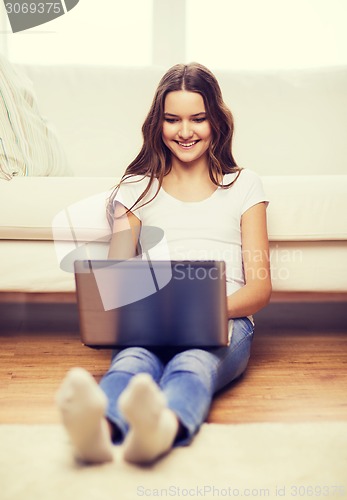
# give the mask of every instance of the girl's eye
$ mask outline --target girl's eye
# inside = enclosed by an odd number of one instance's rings
[[[173,118],[165,117],[164,120],[171,124],[176,123],[180,120],[177,118]],[[202,117],[200,118],[194,118],[192,121],[195,123],[201,123],[207,120],[207,117]]]

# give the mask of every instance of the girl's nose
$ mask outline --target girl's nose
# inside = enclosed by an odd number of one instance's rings
[[[181,127],[179,131],[179,136],[183,139],[188,139],[193,136],[193,132],[189,123],[190,122],[182,122]]]

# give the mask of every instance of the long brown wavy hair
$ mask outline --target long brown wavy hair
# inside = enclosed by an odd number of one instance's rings
[[[199,63],[191,63],[189,64],[178,64],[169,69],[164,75],[160,81],[148,114],[142,127],[143,145],[138,155],[127,168],[120,182],[113,191],[108,201],[107,214],[111,227],[113,222],[114,202],[119,187],[122,182],[131,181],[131,177],[136,175],[147,176],[149,180],[147,187],[129,210],[140,204],[149,191],[155,179],[158,179],[158,189],[152,198],[142,205],[147,204],[155,198],[161,187],[163,179],[171,170],[171,152],[164,143],[162,137],[165,99],[168,92],[183,90],[199,93],[203,98],[207,118],[210,124],[212,132],[212,140],[208,150],[209,175],[212,182],[219,187],[228,188],[235,182],[238,176],[229,184],[222,185],[220,181],[223,175],[242,171],[237,165],[232,154],[232,141],[234,126],[232,113],[223,101],[221,90],[217,80],[211,71]]]

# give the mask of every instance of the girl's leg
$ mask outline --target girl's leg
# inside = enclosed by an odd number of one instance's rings
[[[158,383],[163,371],[163,365],[157,356],[146,348],[130,347],[119,351],[114,355],[109,369],[100,382],[100,387],[106,395],[108,403],[105,415],[108,420],[113,426],[115,432],[113,438],[114,443],[121,443],[128,431],[129,425],[119,407],[119,398],[121,394],[128,385],[132,377],[141,373],[147,373]]]
[[[118,432],[116,439],[120,440],[126,435],[124,455],[127,460],[135,462],[150,462],[169,450],[179,432],[176,444],[187,444],[198,430],[208,413],[213,395],[218,390],[239,376],[246,368],[250,353],[250,347],[254,328],[248,319],[239,319],[234,321],[233,337],[230,346],[208,350],[194,349],[183,351],[170,360],[163,373],[163,364],[155,354],[145,349],[137,348],[124,349],[115,356],[109,370],[100,383],[101,389],[88,373],[80,369],[73,369],[65,379],[57,395],[57,401],[62,413],[64,423],[70,435],[77,457],[89,462],[100,462],[112,460],[112,448],[104,414]],[[157,386],[155,382],[160,383],[165,397]],[[152,378],[142,375],[148,373]],[[129,423],[131,428],[128,433]]]
[[[114,437],[114,443],[124,438],[123,455],[127,461],[138,463],[146,463],[154,460],[171,449],[177,433],[179,425],[176,415],[167,406],[165,397],[158,386],[163,370],[163,364],[154,353],[142,348],[129,348],[121,351],[114,357],[109,370],[100,382],[100,386],[106,394],[108,399],[108,405],[106,416],[108,420],[118,432]]]
[[[206,350],[202,349],[190,349],[179,353],[167,364],[160,382],[161,387],[166,397],[169,407],[177,416],[185,432],[176,440],[176,444],[188,444],[208,415],[213,395],[219,390],[242,374],[246,368],[250,355],[251,345],[253,337],[253,326],[250,320],[246,318],[241,318],[233,321],[233,335],[229,346]]]
[[[119,399],[119,407],[129,424],[130,428],[125,438],[123,448],[123,455],[125,460],[136,463],[148,463],[153,461],[171,449],[178,432],[179,424],[177,417],[173,411],[167,407],[167,403],[164,395],[158,386],[148,374],[142,373],[133,377]]]

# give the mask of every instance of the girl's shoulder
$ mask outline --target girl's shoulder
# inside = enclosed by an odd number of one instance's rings
[[[259,175],[254,171],[248,168],[243,168],[238,171],[233,173],[227,174],[224,176],[223,183],[225,185],[231,184],[233,186],[240,188],[245,187],[249,187],[254,184],[261,183],[261,179]]]
[[[264,190],[262,180],[259,174],[252,170],[244,167],[239,173],[238,177],[236,177],[237,174],[227,174],[233,176],[229,182],[232,182],[233,178],[235,180],[227,191],[226,197],[230,200],[231,203],[236,203],[239,207],[241,215],[249,208],[253,205],[260,202],[264,202],[268,203],[268,199]]]
[[[150,176],[138,175],[129,175],[123,177],[119,185],[119,192],[123,192],[123,193],[127,192],[137,194],[139,195],[144,192],[147,187],[150,180]]]
[[[147,186],[150,179],[150,177],[145,175],[125,175],[121,180],[121,185],[124,186],[138,186],[142,187],[143,186]]]
[[[150,177],[142,175],[128,175],[123,177],[117,189],[115,197],[115,201],[117,201],[129,208],[135,205],[140,197],[146,189],[150,181]]]

